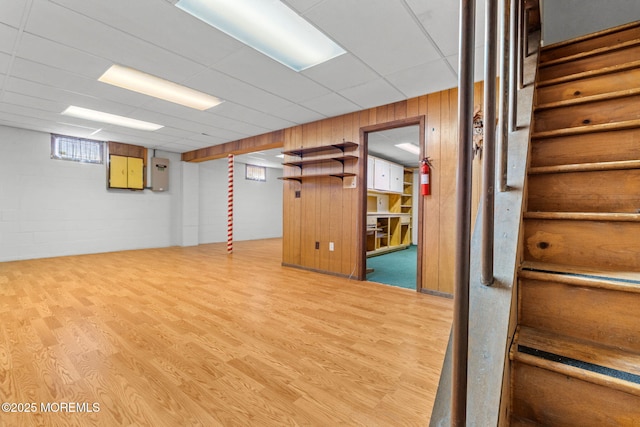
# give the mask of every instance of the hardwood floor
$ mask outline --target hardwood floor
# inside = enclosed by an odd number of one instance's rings
[[[450,329],[453,301],[397,288],[281,267],[281,239],[234,243],[235,254],[228,256],[224,244],[180,247],[0,263],[0,402],[14,403],[8,410],[33,410],[29,413],[0,413],[0,426],[131,426],[221,426],[342,425],[387,426],[428,425]]]

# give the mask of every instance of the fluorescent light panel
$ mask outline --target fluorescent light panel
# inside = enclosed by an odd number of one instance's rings
[[[82,119],[116,125],[141,130],[154,131],[163,127],[164,126],[152,123],[121,116],[75,106],[70,106],[65,110],[61,114]]]
[[[418,155],[420,154],[420,148],[417,146],[411,143],[402,143],[398,144],[395,144],[395,146],[403,150],[413,154]]]
[[[179,0],[176,6],[195,17],[296,71],[300,71],[329,60],[345,53],[343,49],[303,18],[280,1],[270,0]]]
[[[135,69],[114,64],[98,79],[99,81],[140,93],[175,103],[202,111],[213,107],[219,104],[223,101],[218,98],[175,83],[143,72]]]

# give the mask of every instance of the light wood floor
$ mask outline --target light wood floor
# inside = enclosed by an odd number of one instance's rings
[[[36,404],[36,413],[0,413],[0,426],[121,426],[249,426],[313,425],[424,426],[428,424],[450,328],[452,301],[407,290],[281,267],[281,239],[235,243],[235,254],[228,256],[222,244],[148,250],[0,263],[0,402]],[[42,412],[41,403],[56,409],[66,402],[99,406],[99,412]]]

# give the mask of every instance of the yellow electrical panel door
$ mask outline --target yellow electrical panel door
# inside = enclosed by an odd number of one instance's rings
[[[143,189],[143,169],[143,159],[137,158],[127,157],[128,167],[128,188],[135,189]]]
[[[123,156],[111,155],[110,158],[109,185],[109,187],[114,188],[128,188],[128,164],[127,159],[129,158]]]

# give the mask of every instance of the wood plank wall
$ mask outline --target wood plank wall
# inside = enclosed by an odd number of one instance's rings
[[[458,154],[457,125],[457,102],[458,92],[455,88],[371,109],[301,125],[246,139],[182,154],[182,160],[198,162],[223,157],[228,153],[239,153],[283,146],[286,150],[335,144],[345,140],[360,143],[360,129],[367,126],[378,125],[397,120],[425,116],[426,153],[433,161],[431,180],[432,195],[426,197],[423,215],[423,231],[424,253],[422,290],[453,294],[456,172]],[[283,181],[283,264],[339,275],[356,278],[362,266],[357,242],[366,224],[360,223],[358,212],[359,189],[343,189],[343,181],[333,177],[308,179],[302,183],[295,181]],[[472,207],[473,226],[480,198],[481,160],[477,156],[474,160]],[[303,174],[319,174],[343,169],[338,162],[303,167]],[[366,176],[360,176],[360,160],[345,162],[344,171],[356,173],[358,188],[366,184]],[[483,83],[475,84],[475,105],[482,105]],[[285,175],[294,175],[302,172],[295,168],[285,171]],[[335,251],[329,251],[329,242],[335,242]],[[416,203],[413,214],[418,215]],[[357,155],[363,150],[354,150]]]
[[[425,116],[427,155],[432,158],[434,168],[431,175],[432,195],[425,199],[423,238],[424,246],[423,289],[452,294],[454,271],[454,232],[456,173],[458,154],[457,127],[457,89],[452,89],[388,105],[298,126],[284,130],[284,150],[327,145],[345,140],[360,143],[360,128],[413,117]],[[328,177],[308,180],[303,182],[284,181],[284,193],[283,264],[352,277],[356,277],[361,268],[357,241],[365,225],[360,223],[358,212],[359,191],[355,189],[344,189],[341,179]],[[474,161],[474,183],[473,206],[477,208],[480,184],[480,161],[478,157]],[[328,163],[304,168],[303,174],[315,174],[336,170],[341,165]],[[481,105],[483,85],[477,82],[475,89],[476,105]],[[344,171],[358,173],[358,162],[346,162]],[[357,186],[366,185],[366,177],[358,176]],[[335,251],[329,251],[329,242],[335,242]],[[300,173],[296,171],[285,171],[286,175]]]

